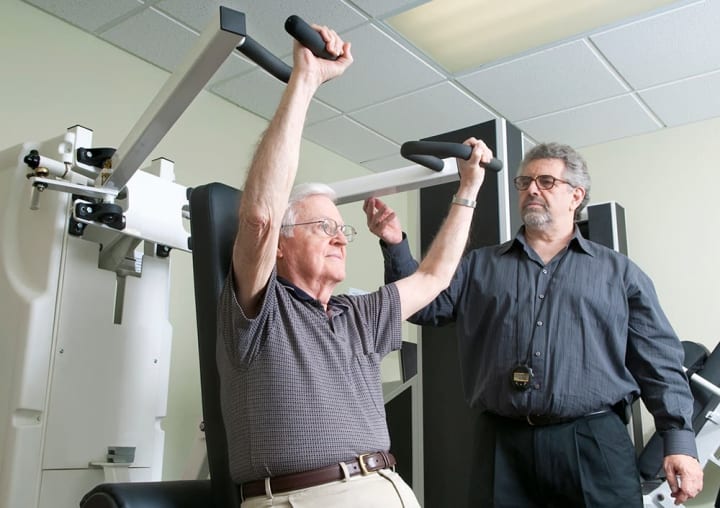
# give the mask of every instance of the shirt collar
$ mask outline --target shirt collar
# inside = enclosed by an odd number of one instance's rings
[[[291,294],[298,300],[316,305],[321,307],[319,301],[300,288],[281,276],[277,275],[276,278],[279,284],[280,284]],[[349,309],[348,305],[336,296],[331,296],[327,306],[333,311],[333,308],[339,308],[338,310],[343,311]],[[334,315],[337,312],[333,312]]]
[[[583,237],[577,225],[575,225],[573,235],[569,243],[569,247],[576,248],[585,253],[591,256],[595,256],[595,247],[592,242]],[[513,247],[518,248],[523,248],[527,245],[524,233],[526,226],[522,225],[514,238],[500,245],[499,250],[500,254],[503,255],[509,252]]]

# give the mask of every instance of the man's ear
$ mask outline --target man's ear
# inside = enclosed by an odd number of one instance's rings
[[[573,194],[572,209],[573,211],[579,207],[583,200],[585,196],[586,192],[583,187],[575,187],[573,190]]]

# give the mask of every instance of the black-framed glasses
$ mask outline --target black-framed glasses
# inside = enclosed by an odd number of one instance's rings
[[[572,187],[575,187],[568,181],[557,178],[551,175],[539,175],[535,177],[527,176],[518,176],[513,179],[513,182],[516,189],[522,191],[527,190],[532,182],[534,181],[539,189],[548,190],[554,187],[557,182],[568,184]]]
[[[344,235],[348,242],[352,242],[357,234],[357,230],[353,226],[344,224],[344,225],[339,224],[333,219],[325,218],[323,219],[300,223],[288,224],[282,225],[283,228],[289,227],[309,225],[320,224],[324,233],[331,237],[335,237],[339,231]]]

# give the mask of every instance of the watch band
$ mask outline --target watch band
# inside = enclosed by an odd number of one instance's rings
[[[468,199],[460,198],[455,195],[454,195],[451,202],[458,205],[465,206],[471,208],[475,208],[477,203],[476,204],[476,200],[472,200]]]

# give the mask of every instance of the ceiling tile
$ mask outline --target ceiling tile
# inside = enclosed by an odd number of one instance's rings
[[[720,3],[716,0],[709,0],[687,6],[594,35],[590,37],[597,47],[634,88],[643,88],[663,84],[694,75],[720,69]]]
[[[211,88],[212,92],[266,119],[270,120],[274,114],[286,85],[259,68],[239,77],[224,81]],[[307,125],[337,116],[341,113],[314,99],[311,104],[306,121]]]
[[[156,4],[158,8],[199,31],[208,24],[221,5],[245,13],[246,17],[246,28],[250,37],[277,56],[289,55],[292,51],[292,39],[284,29],[285,20],[292,14],[298,15],[309,23],[315,23],[331,27],[339,33],[368,21],[366,18],[343,2],[334,1],[308,2],[289,2],[285,0],[164,0]]]
[[[384,17],[390,15],[394,15],[406,10],[413,8],[428,2],[430,0],[353,0],[353,3],[363,10],[365,12],[374,17]]]
[[[352,43],[353,65],[339,78],[326,83],[318,92],[317,96],[328,104],[346,112],[358,109],[377,102],[397,97],[443,80],[443,76],[424,62],[372,25],[365,25],[344,34],[343,38]]]
[[[238,52],[233,52],[226,60],[215,73],[209,81],[208,85],[211,87],[217,83],[246,73],[251,71],[257,67],[256,65],[240,55]]]
[[[151,8],[144,10],[116,25],[100,35],[100,37],[168,71],[172,71],[180,65],[185,59],[199,39],[198,35],[165,15]]]
[[[585,41],[579,40],[482,69],[457,80],[485,102],[492,105],[502,115],[511,121],[516,122],[611,97],[627,92],[627,88],[605,64]]]
[[[720,71],[705,75],[676,82],[671,84],[638,92],[641,97],[666,126],[670,127],[720,116]]]
[[[365,161],[361,165],[375,173],[383,172],[415,165],[415,163],[409,161],[400,155],[398,150],[398,153],[386,157]]]
[[[349,116],[385,136],[400,144],[406,141],[415,140],[458,129],[496,118],[489,110],[448,81],[354,112]]]
[[[359,163],[399,153],[399,145],[385,139],[363,126],[345,117],[337,117],[305,128],[304,137],[354,162]]]
[[[135,10],[145,8],[141,1],[135,0],[95,0],[91,2],[84,0],[24,0],[29,4],[33,5],[45,11],[87,31],[94,32],[99,28],[110,23],[114,20],[122,17]]]
[[[534,139],[540,142],[547,142],[554,141],[568,144],[577,148],[649,132],[662,127],[651,117],[633,96],[627,95],[622,97],[611,99],[518,123],[516,125]]]

